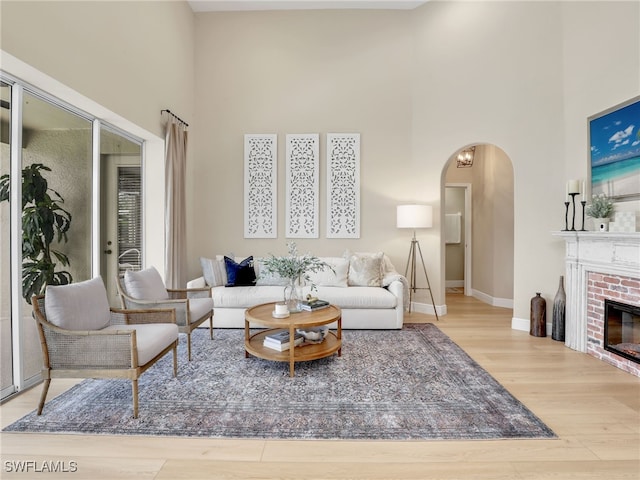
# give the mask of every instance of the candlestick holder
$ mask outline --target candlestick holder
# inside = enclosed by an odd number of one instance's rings
[[[568,231],[568,213],[570,202],[566,201],[564,202],[565,208],[565,229],[562,231]]]
[[[585,206],[587,202],[584,200],[580,202],[582,206],[582,227],[580,231],[586,231],[585,226]]]
[[[572,209],[572,218],[571,231],[576,231],[575,226],[575,216],[576,212],[575,203],[575,197],[580,193],[576,192],[574,193],[568,193],[571,197]]]

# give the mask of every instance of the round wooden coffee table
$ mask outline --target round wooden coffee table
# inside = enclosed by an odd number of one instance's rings
[[[272,314],[275,308],[275,303],[267,303],[255,306],[246,310],[245,315],[245,357],[248,358],[250,354],[263,359],[285,362],[289,361],[290,377],[294,376],[295,362],[313,360],[329,356],[336,352],[341,356],[342,335],[341,324],[341,308],[331,305],[326,308],[311,312],[305,311],[290,314],[288,318],[274,318]],[[337,331],[330,330],[324,340],[317,344],[306,344],[296,347],[292,347],[282,352],[263,346],[264,337],[276,330],[289,329],[289,338],[293,339],[296,329],[327,325],[337,321]],[[257,324],[268,328],[251,335],[250,324]]]

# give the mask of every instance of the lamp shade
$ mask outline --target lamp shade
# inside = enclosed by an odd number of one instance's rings
[[[399,205],[397,208],[397,228],[410,228],[414,229],[423,228],[431,228],[433,223],[433,210],[431,205]]]

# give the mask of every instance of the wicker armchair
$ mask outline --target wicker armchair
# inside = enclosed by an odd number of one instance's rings
[[[187,342],[188,360],[191,361],[191,334],[193,330],[209,319],[209,328],[210,338],[213,339],[213,301],[210,288],[174,289],[166,289],[159,274],[155,268],[152,267],[138,272],[128,271],[117,277],[116,282],[122,308],[133,310],[142,309],[159,308],[163,309],[170,308],[175,309],[177,323],[179,332],[187,335]]]
[[[32,305],[40,338],[43,355],[42,377],[44,382],[37,413],[41,415],[52,378],[115,378],[130,379],[132,383],[133,417],[138,418],[138,377],[167,353],[173,351],[173,375],[177,376],[177,356],[178,330],[173,309],[129,311],[109,308],[106,291],[101,279],[97,278],[92,280],[64,286],[47,287],[45,295],[32,297]]]

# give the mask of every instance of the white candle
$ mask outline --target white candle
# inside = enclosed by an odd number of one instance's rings
[[[279,315],[283,315],[288,313],[288,308],[286,304],[281,304],[279,303],[275,305],[275,313]]]
[[[580,184],[578,180],[569,180],[568,184],[567,185],[567,192],[568,194],[572,194],[574,193],[579,194],[580,192]]]
[[[584,180],[582,181],[581,194],[583,196],[587,195],[586,194],[586,184]]]

